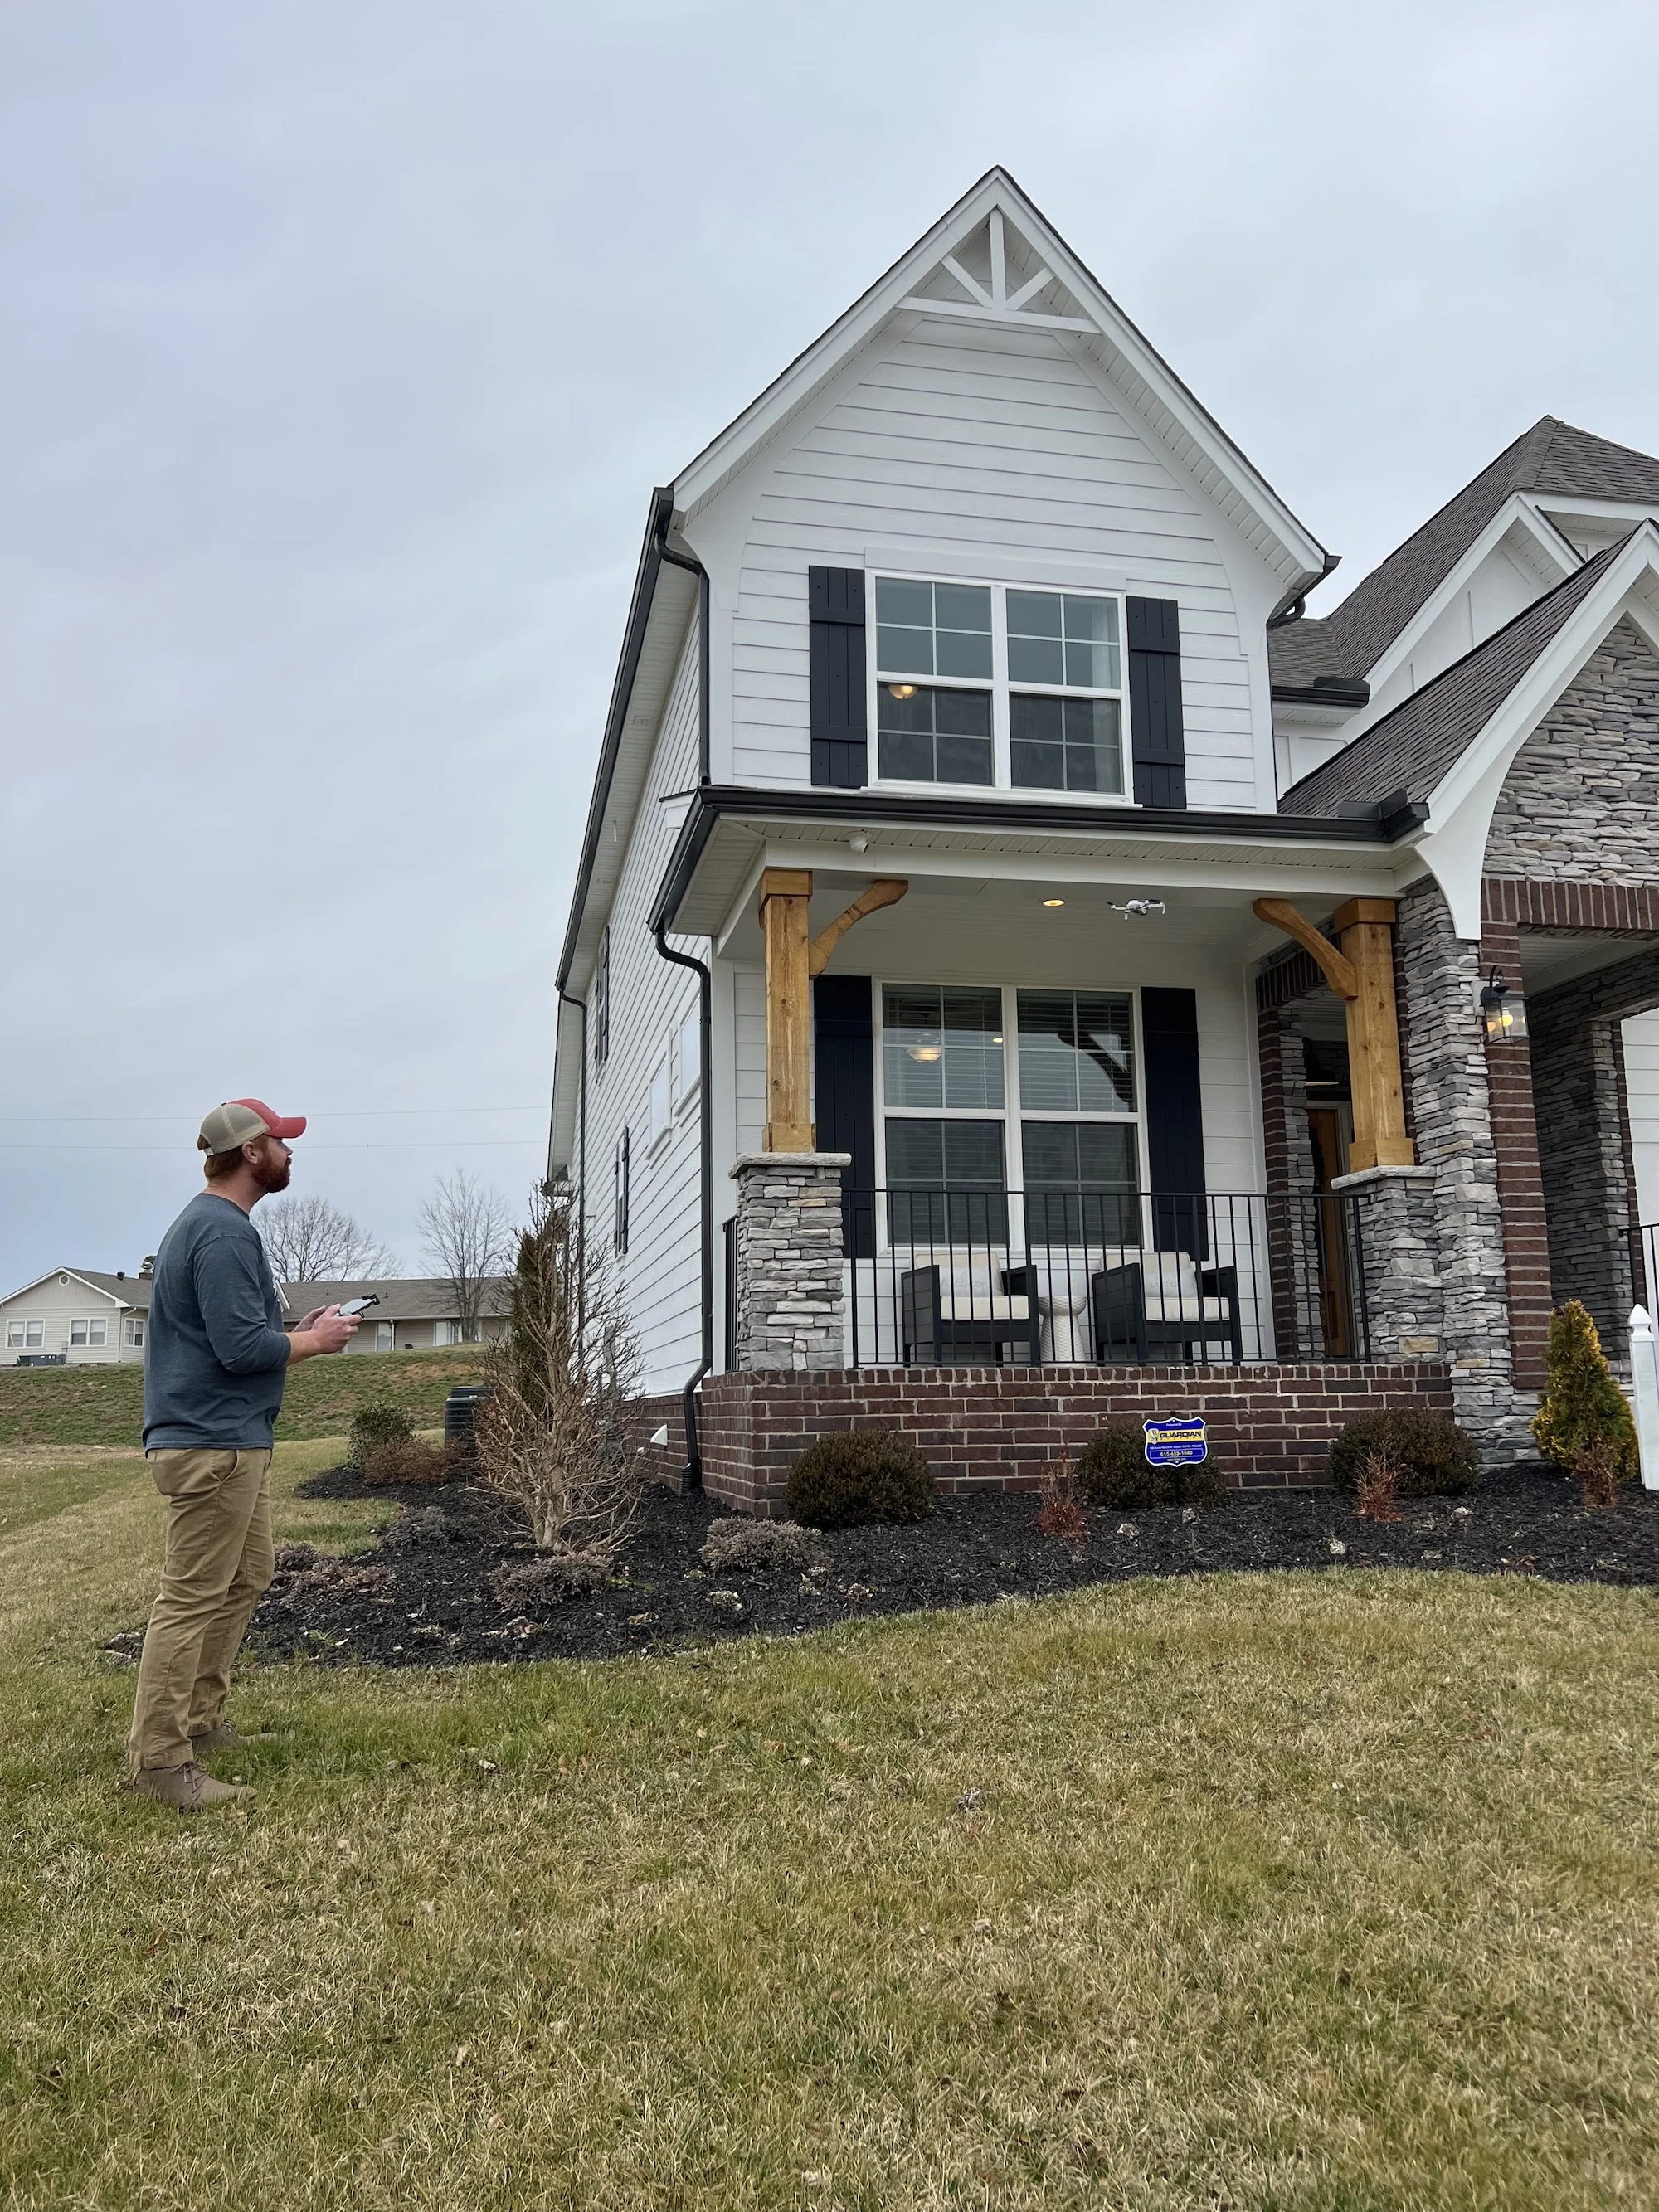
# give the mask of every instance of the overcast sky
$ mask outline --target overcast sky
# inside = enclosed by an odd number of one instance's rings
[[[295,1182],[345,1205],[422,1273],[415,1214],[436,1175],[464,1164],[517,1200],[538,1170],[548,1105],[556,955],[647,498],[990,165],[1003,161],[1344,568],[1318,611],[1540,413],[1659,452],[1651,148],[1659,13],[1650,4],[1134,5],[642,5],[443,0],[13,0],[0,16],[0,1290],[57,1264],[132,1268],[196,1185],[194,1127],[208,1105],[244,1093],[312,1117]]]

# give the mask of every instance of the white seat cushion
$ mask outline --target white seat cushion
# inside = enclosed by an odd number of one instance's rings
[[[1029,1320],[1029,1301],[1024,1296],[1011,1296],[998,1292],[942,1286],[939,1301],[940,1317],[949,1321]]]
[[[1227,1301],[1215,1297],[1160,1297],[1154,1288],[1150,1288],[1145,1302],[1148,1321],[1179,1322],[1194,1321],[1231,1322],[1231,1310]]]

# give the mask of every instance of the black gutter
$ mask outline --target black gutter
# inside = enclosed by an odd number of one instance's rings
[[[699,792],[681,830],[647,922],[653,929],[671,925],[714,827],[722,816],[842,823],[853,828],[886,825],[996,830],[1030,830],[1088,836],[1145,835],[1149,864],[1157,859],[1156,840],[1174,836],[1256,841],[1290,840],[1340,845],[1391,842],[1412,825],[1394,814],[1392,829],[1374,811],[1364,818],[1136,807],[1110,810],[1042,804],[1009,805],[985,800],[829,789],[754,788],[710,785]]]
[[[1271,696],[1274,702],[1362,708],[1370,703],[1370,685],[1365,680],[1322,677],[1310,684],[1275,684],[1271,686]]]
[[[611,696],[557,980],[562,996],[574,963],[575,943],[581,924],[586,892],[599,844],[628,707],[649,620],[657,577],[665,556],[666,534],[674,508],[672,487],[654,489],[647,532],[639,562],[620,659]]]

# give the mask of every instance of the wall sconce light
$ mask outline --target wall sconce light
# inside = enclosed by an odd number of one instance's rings
[[[1528,1036],[1524,1004],[1518,994],[1511,994],[1502,971],[1494,968],[1479,996],[1485,1036],[1488,1042],[1524,1041]]]

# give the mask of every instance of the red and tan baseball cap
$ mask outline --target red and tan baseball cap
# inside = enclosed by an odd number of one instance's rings
[[[230,1152],[267,1134],[289,1142],[302,1134],[307,1126],[306,1117],[281,1117],[262,1101],[248,1098],[222,1103],[204,1118],[198,1138],[198,1149],[210,1155]]]

